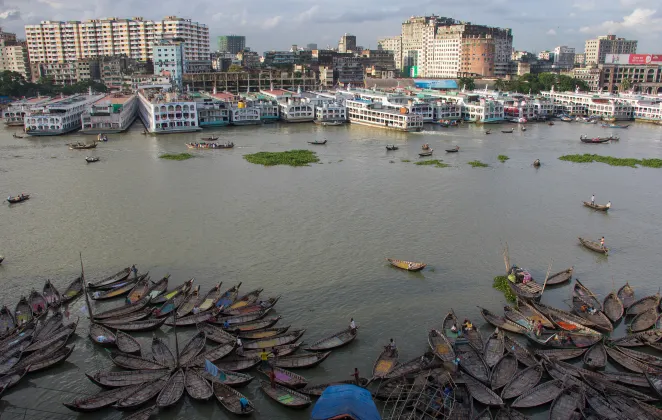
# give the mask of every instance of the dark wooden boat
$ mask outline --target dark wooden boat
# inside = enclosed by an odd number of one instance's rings
[[[339,385],[356,385],[356,381],[352,379],[350,380],[336,381],[322,384],[314,385],[310,385],[297,391],[301,393],[310,396],[320,397],[325,390],[330,386]],[[359,386],[364,386],[367,384],[368,380],[364,378],[360,378]]]
[[[212,136],[208,137],[202,137],[201,140],[207,142],[213,142],[218,140],[220,138],[217,136]]]
[[[611,400],[601,392],[589,386],[584,388],[586,402],[593,411],[597,415],[599,419],[615,419],[626,418]]]
[[[635,399],[622,395],[611,395],[610,399],[618,408],[625,418],[632,419],[641,419],[648,418],[648,413],[642,408],[638,405]]]
[[[390,379],[419,372],[423,370],[433,369],[438,367],[442,364],[440,360],[436,358],[432,352],[426,352],[426,353],[408,361],[400,364],[392,370],[383,379]],[[354,383],[354,381],[350,379],[349,383]]]
[[[128,386],[110,390],[105,390],[91,396],[77,399],[69,403],[63,403],[63,405],[71,410],[78,412],[93,412],[112,405],[120,400],[128,397],[139,390],[142,384],[137,384],[139,385]]]
[[[586,352],[586,348],[578,348],[576,349],[535,349],[533,353],[541,357],[545,356],[549,358],[561,361],[573,359],[582,356]]]
[[[494,418],[496,420],[530,420],[530,417],[526,416],[515,410],[506,407],[499,410],[496,414]]]
[[[644,374],[651,388],[655,391],[658,396],[662,399],[662,371],[646,370]]]
[[[399,149],[398,146],[392,145],[386,145],[386,150],[390,151],[394,151]]]
[[[160,296],[167,291],[168,284],[169,282],[170,274],[167,274],[157,282],[152,282],[152,283],[148,290],[146,294],[150,297],[150,300],[156,299]]]
[[[582,374],[582,377],[585,382],[592,387],[598,389],[603,390],[610,394],[618,393],[626,395],[642,401],[654,401],[656,398],[628,387],[609,381],[598,375],[591,375],[591,376]]]
[[[286,334],[276,337],[268,339],[251,341],[244,343],[243,347],[247,350],[256,349],[268,348],[292,343],[298,340],[303,334],[306,330],[300,330]]]
[[[2,306],[0,310],[0,337],[3,338],[12,333],[16,327],[16,322],[12,313],[6,306]]]
[[[167,317],[178,309],[186,299],[187,295],[186,291],[181,293],[177,293],[165,302],[158,308],[153,311],[153,316],[160,318],[163,317]]]
[[[138,281],[134,283],[133,287],[128,293],[126,299],[127,303],[135,303],[147,295],[151,287],[150,279],[145,275],[140,277]]]
[[[198,304],[200,299],[200,295],[199,291],[201,286],[199,284],[188,293],[181,304],[177,310],[177,318],[181,318],[189,315]]]
[[[116,342],[116,338],[113,332],[107,328],[99,324],[91,323],[88,334],[89,338],[96,344],[100,345],[103,347],[111,347],[115,346]]]
[[[292,389],[297,389],[305,387],[308,383],[307,379],[302,376],[297,374],[278,367],[272,367],[274,374],[274,380],[276,383]],[[265,371],[260,368],[256,369],[261,373],[268,377],[270,373]]]
[[[518,361],[513,352],[507,351],[494,366],[490,374],[490,385],[491,389],[496,390],[506,385],[518,371]]]
[[[618,297],[621,301],[625,309],[628,309],[632,304],[636,302],[635,293],[633,288],[629,284],[629,282],[625,282],[627,283],[619,289],[617,293]]]
[[[150,406],[143,409],[139,410],[132,414],[128,416],[122,418],[122,420],[149,420],[153,416],[155,416],[158,412],[158,407],[154,406]]]
[[[132,280],[127,280],[121,283],[116,284],[116,287],[106,290],[98,290],[93,292],[90,297],[94,300],[105,300],[117,297],[120,297],[130,292],[135,286],[139,281],[144,280],[148,276],[145,274],[140,276],[138,280],[130,279]]]
[[[489,323],[502,330],[508,331],[521,334],[525,334],[528,330],[520,325],[513,322],[493,313],[486,309],[479,307],[481,314],[485,320]]]
[[[26,297],[22,296],[16,306],[14,314],[15,318],[16,325],[20,327],[21,326],[26,324],[33,320],[33,316],[32,309]]]
[[[552,321],[559,329],[575,333],[601,335],[601,333],[595,330],[585,326],[571,319],[567,319],[563,317],[554,314],[550,314],[550,318]]]
[[[582,419],[582,411],[585,407],[584,394],[581,387],[571,386],[562,390],[557,397],[553,401],[549,413],[549,420],[577,420]]]
[[[564,283],[567,281],[571,280],[574,271],[574,267],[572,267],[567,269],[551,275],[549,277],[547,280],[547,286],[556,285]]]
[[[141,354],[141,347],[139,342],[135,339],[129,335],[119,330],[115,333],[116,340],[116,344],[119,350],[124,353],[131,354]]]
[[[286,333],[289,330],[290,326],[284,326],[286,327],[275,328],[271,328],[255,331],[251,331],[239,334],[238,337],[244,340],[257,340],[266,339],[282,335]]]
[[[575,295],[572,299],[573,310],[582,318],[590,321],[594,324],[595,328],[609,333],[613,331],[613,325],[607,316],[600,310],[596,309],[592,314],[588,309],[592,307],[584,299]]]
[[[34,317],[40,317],[48,312],[48,303],[40,293],[33,289],[28,297],[28,301],[30,305]]]
[[[581,137],[580,135],[580,141],[583,143],[594,144],[605,143],[610,141],[611,139],[608,137],[600,137],[590,138],[586,135],[582,135]]]
[[[469,375],[463,375],[461,378],[464,382],[471,397],[480,403],[489,406],[503,406],[504,402],[498,395],[483,383]]]
[[[341,347],[346,345],[353,341],[356,337],[358,333],[352,333],[350,327],[326,337],[321,339],[313,343],[309,346],[304,348],[304,350],[311,351],[324,351],[333,349]]]
[[[484,345],[483,353],[485,362],[489,367],[493,367],[499,362],[503,355],[505,350],[505,346],[503,336],[503,332],[497,329],[495,332],[490,335]]]
[[[646,379],[645,375],[628,372],[603,372],[604,377],[611,382],[618,382],[622,384],[635,386],[643,388],[650,388],[650,385]]]
[[[647,311],[651,309],[655,309],[658,307],[660,300],[660,296],[659,292],[656,294],[651,296],[647,296],[638,300],[630,305],[627,309],[626,314],[628,316],[634,316]]]
[[[274,365],[281,368],[293,369],[308,368],[316,366],[323,362],[332,352],[328,351],[326,352],[320,352],[305,354],[280,357],[276,358],[272,363]]]
[[[21,350],[19,349],[25,348],[25,342],[30,343],[33,339],[35,331],[34,324],[30,323],[23,328],[16,329],[14,332],[3,339],[0,345],[0,354],[5,354],[11,351]]]
[[[174,325],[179,326],[189,326],[206,323],[210,319],[214,318],[217,309],[213,309],[215,310],[189,315],[182,318],[178,318],[174,321],[169,317],[165,318],[166,320],[165,325],[172,326]]]
[[[176,363],[175,357],[172,353],[170,349],[163,340],[155,335],[153,335],[151,347],[151,351],[152,357],[157,364],[165,366],[172,368],[175,367]]]
[[[508,284],[511,290],[519,297],[524,299],[535,300],[539,299],[541,297],[543,290],[542,286],[536,282],[532,279],[524,284],[524,282],[516,283],[509,281]]]
[[[635,399],[632,401],[639,406],[646,414],[645,418],[646,417],[657,420],[662,420],[662,410],[650,404],[645,403]]]
[[[624,307],[622,302],[614,291],[613,291],[605,297],[603,304],[603,310],[605,314],[610,320],[612,323],[616,323],[622,318],[624,311]]]
[[[60,294],[50,281],[51,280],[46,280],[44,285],[42,294],[47,303],[49,307],[54,308],[58,307],[60,304],[61,298]]]
[[[636,347],[650,345],[662,339],[662,330],[658,329],[650,330],[618,338],[610,339],[609,342],[611,344],[617,345],[621,347]]]
[[[181,365],[186,365],[202,352],[205,348],[206,340],[206,336],[204,332],[198,331],[187,343],[181,351],[178,357],[179,363]]]
[[[158,395],[165,386],[168,380],[167,375],[166,377],[154,380],[154,381],[142,384],[137,390],[128,396],[118,401],[113,406],[114,408],[122,410],[129,410],[134,409],[143,405]]]
[[[261,301],[243,306],[236,307],[232,309],[224,310],[222,311],[224,315],[229,316],[239,316],[259,312],[268,309],[273,308],[280,298],[280,296],[275,297],[270,297],[265,301]],[[234,304],[238,304],[241,302],[237,302]]]
[[[208,291],[206,295],[200,299],[197,307],[200,312],[208,311],[214,307],[216,302],[220,299],[221,295],[221,288],[222,282],[221,282]]]
[[[72,301],[81,295],[83,291],[83,285],[81,277],[78,277],[67,286],[64,293],[61,294],[61,304],[65,305]]]
[[[428,342],[431,349],[434,355],[444,362],[453,362],[456,357],[454,350],[448,338],[438,330],[432,329],[428,334]]]
[[[122,282],[127,279],[130,273],[131,269],[130,267],[126,267],[116,273],[96,281],[88,282],[88,288],[92,289],[96,289],[108,286],[114,284],[112,283],[117,283]]]
[[[98,157],[91,157],[87,156],[89,157],[85,157],[85,159],[87,163],[92,163],[97,162],[101,159]]]
[[[229,317],[219,317],[213,318],[208,321],[217,324],[223,325],[226,330],[231,330],[235,328],[236,324],[244,324],[259,320],[266,316],[271,309],[267,309],[265,310],[244,315]],[[228,325],[228,328],[225,328],[226,321]]]
[[[70,150],[83,150],[96,148],[97,144],[97,143],[86,144],[78,142],[79,143],[74,143],[68,144]]]
[[[602,310],[602,304],[589,289],[580,282],[579,279],[575,279],[575,284],[573,288],[573,294],[581,298],[585,302],[589,305],[597,310]]]
[[[464,336],[473,347],[480,353],[482,353],[484,346],[484,342],[481,334],[478,328],[473,327],[473,328],[464,331]]]
[[[569,320],[578,324],[583,325],[587,327],[595,327],[595,323],[587,319],[582,318],[567,311],[556,308],[537,302],[532,302],[533,306],[545,315],[551,319],[550,315],[553,314],[565,320]]]
[[[592,204],[591,202],[583,201],[583,205],[587,207],[591,208],[595,210],[602,211],[608,211],[610,207],[606,205],[604,205]]]
[[[224,344],[218,345],[207,351],[188,361],[183,367],[204,366],[205,360],[210,360],[208,361],[214,362],[226,356],[231,353],[235,345],[235,341]]]
[[[29,366],[23,368],[10,371],[3,375],[0,379],[0,395],[10,388],[14,386],[19,383],[22,378],[27,374],[29,370]]]
[[[110,328],[115,329],[121,330],[127,332],[131,331],[135,332],[144,331],[151,331],[160,328],[165,322],[167,318],[163,318],[159,319],[145,319],[126,323],[122,322],[112,322],[106,321],[105,325]]]
[[[64,361],[73,353],[75,346],[68,347],[64,346],[66,339],[61,339],[59,345],[57,345],[31,353],[28,357],[24,358],[15,367],[17,370],[27,368],[29,372],[35,372],[46,369]]]
[[[506,399],[514,398],[518,397],[528,390],[532,389],[539,383],[545,369],[539,364],[530,366],[514,375],[512,379],[505,385],[501,393],[501,398],[505,400]]]
[[[459,367],[473,377],[485,383],[489,382],[490,369],[478,351],[472,345],[467,342],[456,342],[455,347],[455,351],[456,357],[460,359]]]
[[[382,379],[388,375],[398,364],[398,352],[385,348],[381,353],[376,360],[373,365],[373,379]]]
[[[308,144],[315,145],[325,145],[327,142],[326,138],[324,141],[308,141]]]
[[[85,375],[95,384],[104,388],[112,388],[125,387],[135,385],[139,385],[159,379],[163,378],[169,374],[169,370],[163,368],[159,370],[144,370],[122,371],[99,371],[90,374],[86,373]]]
[[[538,363],[534,356],[524,347],[516,341],[505,335],[504,338],[504,343],[507,351],[513,352],[518,361],[526,366],[530,366],[534,365]]]
[[[239,415],[251,415],[254,411],[253,404],[242,394],[230,387],[221,383],[215,382],[213,384],[213,391],[216,398],[225,409],[234,414]],[[242,411],[240,401],[243,397],[250,403],[245,411]]]
[[[13,196],[15,197],[10,196],[6,199],[9,203],[10,204],[19,203],[27,200],[30,198],[30,194],[19,194],[21,195]]]
[[[591,369],[601,369],[605,367],[607,360],[607,354],[604,346],[602,342],[598,342],[588,349],[584,355],[583,360],[584,365]]]
[[[442,330],[441,330],[451,343],[454,343],[457,333],[452,332],[452,327],[454,326],[458,329],[460,328],[460,324],[455,314],[453,308],[445,317],[442,324]]]
[[[504,308],[504,314],[505,318],[527,329],[534,329],[536,325],[535,323],[532,323],[530,319],[516,309],[510,306],[506,305]]]
[[[648,365],[652,368],[658,369],[662,369],[662,357],[628,348],[616,346],[616,349],[621,352],[628,356],[644,363]]]
[[[206,335],[207,339],[217,343],[224,344],[235,341],[235,337],[227,332],[221,328],[209,323],[204,322],[196,324],[198,330],[204,332]]]
[[[59,345],[64,345],[75,331],[77,327],[78,319],[73,323],[69,324],[66,326],[62,327],[43,340],[34,341],[24,350],[26,353],[38,351],[47,348],[55,348]]]
[[[566,386],[575,385],[583,385],[583,381],[577,377],[581,378],[581,374],[574,370],[569,370],[565,368],[558,365],[558,361],[543,358],[542,362],[549,376],[553,379],[558,380],[562,380]],[[597,374],[592,372],[591,372],[593,374]]]
[[[254,358],[228,358],[221,361],[216,361],[216,364],[219,369],[226,371],[237,371],[239,372],[248,370],[256,366],[261,362],[259,356]]]
[[[431,156],[433,153],[433,149],[429,149],[428,151],[421,152],[419,153],[419,157],[424,157]]]
[[[110,356],[113,363],[118,366],[126,369],[135,370],[162,370],[168,367],[155,361],[138,356],[131,355],[122,353],[116,353],[112,352]]]
[[[633,372],[639,373],[643,373],[649,369],[646,364],[625,354],[617,348],[607,346],[606,350],[609,356],[609,358],[626,369]]]
[[[185,375],[185,389],[188,395],[192,398],[196,400],[207,400],[211,398],[213,394],[212,387],[210,383],[200,375],[196,370],[192,369],[187,369]]]
[[[448,153],[455,153],[459,152],[459,146],[454,147],[456,148],[450,149],[446,149],[444,150]]]
[[[238,334],[243,332],[254,331],[269,328],[276,324],[281,318],[279,315],[275,317],[271,317],[249,322],[232,324],[228,330],[229,331]]]
[[[501,130],[502,134],[503,133],[509,134],[514,132],[514,129],[509,129],[511,130]]]
[[[59,312],[55,312],[52,316],[38,321],[35,327],[34,340],[39,341],[49,337],[53,333],[57,330],[63,327],[63,315]]]
[[[145,297],[134,303],[124,305],[93,315],[96,320],[114,319],[121,318],[135,312],[141,311],[143,309],[148,305],[150,301],[150,297]]]
[[[393,266],[399,268],[409,271],[419,271],[426,267],[426,263],[418,262],[408,261],[390,258],[385,259]],[[430,154],[433,152],[429,152]]]
[[[238,294],[238,290],[242,283],[240,282],[223,293],[219,299],[215,303],[215,307],[222,309],[229,307],[237,298]]]
[[[140,311],[134,312],[124,316],[120,317],[106,318],[107,319],[97,320],[97,323],[104,325],[108,324],[110,326],[121,323],[130,323],[136,321],[143,320],[151,316],[152,310],[149,308],[144,308]]]
[[[658,318],[657,308],[656,307],[640,313],[636,315],[629,326],[629,331],[635,333],[647,330],[655,325]]]
[[[591,334],[584,334],[568,332],[555,333],[550,335],[544,333],[540,338],[531,332],[524,335],[534,343],[545,347],[565,349],[580,348],[589,347],[601,340],[603,336]]]
[[[247,293],[245,295],[238,299],[233,303],[227,306],[227,312],[231,311],[251,305],[257,301],[260,295],[263,290],[262,288],[258,288]],[[223,309],[223,312],[226,313],[226,309]]]
[[[178,295],[182,294],[186,294],[191,288],[194,281],[194,279],[192,278],[187,281],[181,284],[171,291],[169,292],[163,293],[156,297],[151,300],[151,305],[161,305],[172,299]]]
[[[608,254],[609,250],[607,247],[601,247],[600,243],[579,237],[579,241],[581,245],[592,251],[606,255]]]
[[[290,408],[304,408],[309,406],[312,402],[310,398],[305,395],[278,384],[271,385],[269,382],[264,381],[260,381],[260,386],[265,394],[280,404]]]
[[[280,357],[289,355],[295,353],[301,346],[304,342],[298,342],[291,344],[264,349],[248,350],[244,350],[242,355],[249,358],[258,357],[263,350],[269,353],[277,353]]]
[[[528,390],[527,390],[514,401],[511,405],[511,407],[518,408],[529,408],[544,405],[554,400],[561,392],[563,388],[563,381],[559,380],[551,380]]]
[[[213,384],[216,383],[221,383],[233,387],[241,387],[246,385],[254,379],[253,376],[239,372],[225,371],[219,369],[219,376],[215,377],[210,374],[203,369],[196,368],[198,374]]]
[[[163,408],[171,406],[175,404],[183,397],[185,389],[185,376],[182,369],[178,369],[168,380],[163,388],[157,397],[156,402],[157,407]]]
[[[537,324],[539,320],[545,329],[554,329],[555,325],[543,314],[539,311],[532,305],[526,301],[521,299],[517,298],[517,309],[522,315],[531,320]]]

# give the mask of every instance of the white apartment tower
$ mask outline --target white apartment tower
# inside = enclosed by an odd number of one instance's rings
[[[599,36],[595,39],[586,40],[585,45],[585,64],[605,64],[605,59],[607,54],[636,54],[638,40],[627,40],[623,38],[618,38],[614,35],[605,35],[603,36]]]
[[[159,21],[152,21],[137,17],[129,19],[115,18],[96,19],[85,21],[42,21],[39,25],[25,25],[27,44],[31,62],[52,63],[74,61],[85,58],[122,55],[143,61],[152,57],[152,46],[157,40],[179,38],[184,41],[184,53],[187,61],[209,60],[210,48],[209,30],[207,25],[174,16],[169,16]]]

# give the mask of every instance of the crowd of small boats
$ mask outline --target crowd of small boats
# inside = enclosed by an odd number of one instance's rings
[[[185,143],[188,149],[229,149],[234,147],[234,143],[232,142],[220,143],[216,143],[214,139],[209,141],[203,141],[195,143]],[[216,139],[218,138],[213,138]]]

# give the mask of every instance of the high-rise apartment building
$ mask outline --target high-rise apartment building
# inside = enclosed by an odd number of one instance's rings
[[[585,64],[604,64],[606,55],[609,54],[636,54],[638,40],[627,40],[623,38],[618,38],[614,35],[605,35],[603,36],[599,36],[595,39],[586,40],[585,45]]]
[[[575,58],[575,48],[564,46],[557,46],[553,52],[553,63],[556,68],[566,69],[570,69],[574,68]]]
[[[184,49],[184,43],[177,40],[162,40],[155,43],[152,48],[153,54],[154,74],[157,75],[170,77],[172,83],[181,89],[182,85],[183,75],[186,67]]]
[[[106,56],[126,56],[144,62],[152,57],[152,47],[154,43],[163,39],[173,39],[178,38],[183,41],[184,54],[187,60],[209,60],[210,45],[209,32],[207,25],[174,16],[169,16],[160,21],[145,20],[139,17],[129,19],[111,18],[82,21],[42,21],[39,25],[25,25],[30,62],[59,63],[75,61],[79,59]]]
[[[14,33],[4,32],[1,26],[0,29],[0,40],[4,42],[4,45],[15,45],[17,42],[16,34]]]
[[[28,56],[27,48],[24,44],[16,43],[14,36],[14,41],[9,41],[9,43],[15,45],[7,45],[4,39],[0,38],[0,71],[11,71],[19,73],[27,80],[31,80],[31,71]]]
[[[343,53],[351,52],[356,51],[357,47],[356,42],[356,36],[345,33],[340,39],[338,46],[338,52]]]
[[[380,48],[393,51],[397,68],[412,77],[451,78],[466,76],[506,77],[512,51],[512,34],[511,29],[494,28],[432,15],[434,16],[413,17],[403,22],[401,36],[382,39],[379,43]]]
[[[230,52],[228,53],[236,54],[244,50],[246,46],[246,40],[245,36],[233,35],[218,36],[218,52]]]

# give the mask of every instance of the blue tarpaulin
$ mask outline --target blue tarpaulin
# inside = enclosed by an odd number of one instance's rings
[[[311,420],[324,420],[331,419],[337,416],[348,415],[357,420],[381,420],[381,417],[372,399],[370,392],[363,388],[353,385],[335,385],[329,387],[324,391],[312,410]]]
[[[416,87],[424,89],[458,89],[458,86],[455,80],[426,79],[415,79],[414,82]]]

